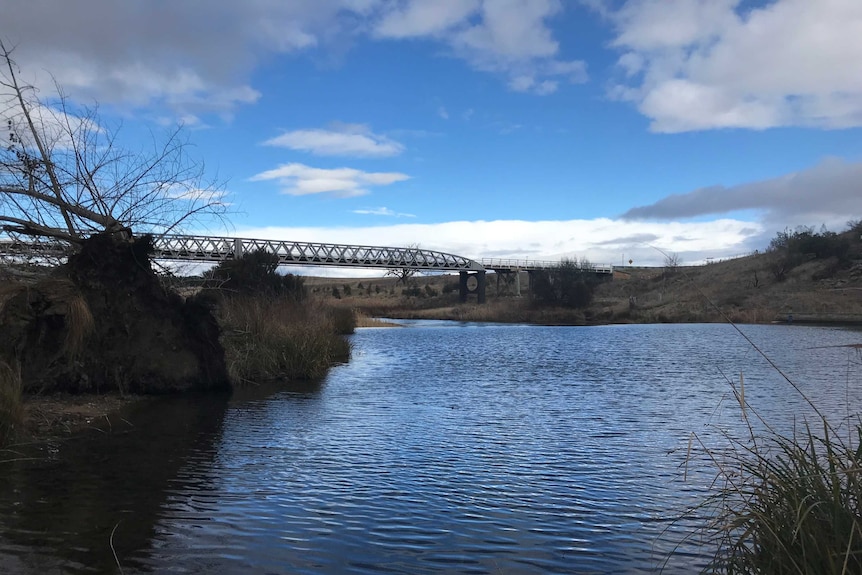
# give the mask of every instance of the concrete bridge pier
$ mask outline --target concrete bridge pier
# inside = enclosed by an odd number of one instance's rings
[[[517,297],[521,297],[520,276],[520,270],[516,268],[517,269],[505,270],[500,269],[496,270],[497,286],[497,296],[502,295],[504,293]]]
[[[465,271],[459,271],[459,293],[461,303],[466,302],[469,293],[476,293],[479,305],[486,303],[486,271],[480,271],[472,273]]]

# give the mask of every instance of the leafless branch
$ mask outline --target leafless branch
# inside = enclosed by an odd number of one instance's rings
[[[20,73],[13,59],[13,50],[0,40],[0,119],[5,125],[7,140],[0,149],[0,221],[16,232],[58,238],[77,243],[93,233],[129,231],[144,233],[163,234],[183,226],[222,218],[226,210],[218,187],[204,181],[204,166],[189,159],[189,143],[180,126],[162,138],[152,135],[152,148],[132,151],[123,148],[118,144],[117,131],[101,124],[97,108],[75,107],[58,84],[49,99],[40,98],[35,88],[20,82]]]

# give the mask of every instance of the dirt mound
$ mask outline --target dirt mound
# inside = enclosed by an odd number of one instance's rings
[[[20,364],[25,391],[107,392],[157,393],[230,388],[223,350],[218,340],[219,328],[209,309],[203,304],[194,300],[183,301],[181,297],[164,289],[153,272],[148,255],[152,242],[146,237],[131,241],[98,234],[86,241],[81,250],[49,278],[28,286],[7,287],[5,301],[0,308],[0,356]]]

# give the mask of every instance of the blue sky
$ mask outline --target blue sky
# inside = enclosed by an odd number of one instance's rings
[[[532,258],[586,257],[595,262],[661,264],[665,249],[689,264],[763,249],[775,232],[788,226],[824,224],[837,231],[862,214],[862,3],[858,0],[567,0],[268,0],[153,3],[146,0],[57,2],[1,0],[0,37],[16,46],[15,58],[27,78],[48,94],[51,74],[77,103],[99,102],[106,122],[122,121],[124,142],[134,150],[140,136],[183,122],[196,156],[222,181],[232,211],[230,228],[209,230],[237,236],[377,245],[419,245],[472,257]]]

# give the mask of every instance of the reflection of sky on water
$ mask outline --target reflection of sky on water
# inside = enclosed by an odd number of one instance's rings
[[[731,327],[725,325],[568,327],[538,327],[415,321],[403,328],[361,330],[353,337],[354,355],[350,363],[335,367],[325,380],[290,389],[245,391],[234,396],[208,457],[189,456],[176,475],[159,510],[150,548],[127,556],[126,573],[176,567],[185,572],[429,573],[434,572],[648,572],[661,562],[682,537],[690,533],[696,517],[678,521],[685,508],[700,501],[715,472],[696,449],[682,482],[687,445],[693,431],[707,445],[720,445],[720,431],[742,432],[739,411],[724,375],[735,380],[744,372],[747,400],[778,426],[788,427],[811,411]],[[848,349],[817,347],[855,342],[858,334],[844,330],[774,326],[741,327],[827,411],[843,416],[848,405],[862,406],[862,390],[847,385]],[[666,573],[686,573],[704,562],[702,546],[688,542],[670,560]],[[858,380],[858,360],[850,376]]]

